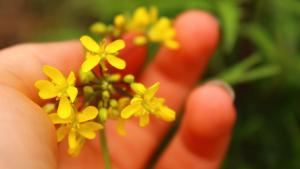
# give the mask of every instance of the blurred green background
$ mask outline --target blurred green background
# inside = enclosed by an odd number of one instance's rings
[[[0,48],[21,42],[34,41],[47,41],[71,39],[77,38],[88,30],[89,25],[95,21],[102,21],[111,22],[114,15],[123,12],[131,11],[136,7],[142,5],[155,5],[159,7],[161,15],[174,17],[179,13],[188,9],[199,9],[211,12],[220,21],[222,34],[221,41],[215,54],[210,63],[204,80],[218,77],[233,85],[236,92],[236,103],[238,111],[238,119],[234,131],[232,142],[222,169],[269,169],[295,169],[300,168],[300,44],[300,0],[294,0],[183,0],[87,0],[0,0]]]

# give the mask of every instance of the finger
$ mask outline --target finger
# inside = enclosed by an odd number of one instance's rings
[[[44,79],[45,77],[42,72],[42,66],[46,64],[56,67],[66,74],[71,70],[74,70],[78,68],[83,58],[83,50],[78,42],[72,41],[72,42],[41,44],[28,44],[18,45],[14,47],[8,48],[0,52],[0,76],[2,77],[0,80],[0,84],[8,85],[20,91],[25,94],[31,98],[35,101],[39,101],[37,94],[37,92],[34,86],[34,82],[39,79]]]
[[[182,123],[182,125],[169,146],[162,156],[155,168],[158,169],[180,169],[184,168],[195,169],[215,169],[219,168],[229,143],[232,129],[235,119],[235,109],[233,103],[233,99],[231,90],[220,83],[209,83],[194,90],[187,100],[184,117]]]
[[[145,71],[141,78],[141,81],[148,85],[152,84],[158,80],[161,84],[158,94],[166,99],[167,105],[178,111],[189,92],[201,76],[207,64],[217,45],[219,36],[218,23],[215,18],[205,12],[197,11],[190,11],[180,15],[175,22],[175,26],[177,35],[177,39],[180,45],[179,50],[171,50],[163,46],[159,51],[155,59]],[[167,128],[166,124],[155,120],[152,131],[159,137],[164,134]]]
[[[0,168],[15,169],[26,168],[36,169],[34,168],[52,169],[57,168],[57,148],[54,133],[54,127],[50,122],[46,115],[39,106],[38,106],[23,94],[7,86],[0,85],[0,108],[1,106],[0,121]]]
[[[216,48],[219,37],[218,23],[215,18],[205,12],[197,11],[190,11],[182,14],[178,17],[174,23],[177,35],[176,36],[181,48],[177,50],[173,50],[163,47],[159,50],[155,59],[145,71],[141,79],[144,82],[149,85],[156,81],[161,81],[161,91],[167,91],[160,94],[168,98],[169,104],[176,108],[180,107],[182,101],[188,90],[195,84],[202,74],[209,60]],[[183,92],[174,94],[173,89],[183,89]]]
[[[37,95],[37,92],[34,86],[34,83],[36,80],[46,78],[42,72],[42,66],[46,64],[57,68],[67,75],[71,71],[77,71],[83,61],[84,57],[84,51],[79,41],[71,41],[69,42],[50,43],[44,44],[28,44],[18,45],[4,50],[0,52],[0,77],[2,77],[0,80],[0,84],[4,84],[12,87],[20,91],[28,96],[35,101],[39,101],[40,100]],[[134,46],[129,43],[129,48],[125,48],[123,53],[121,53],[124,58],[127,62],[128,67],[126,71],[129,73],[132,72],[137,72],[138,69],[140,69],[139,63],[142,62],[145,57],[145,51],[144,47]],[[137,61],[132,59],[136,55],[135,51],[139,52],[140,59],[137,65]],[[127,39],[130,40],[131,37],[128,35]]]

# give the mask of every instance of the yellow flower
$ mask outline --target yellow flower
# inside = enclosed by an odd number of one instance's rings
[[[71,115],[72,111],[72,107],[71,103],[73,103],[78,93],[78,89],[74,86],[76,81],[75,76],[73,72],[70,73],[66,79],[63,74],[57,69],[53,67],[47,65],[43,67],[43,71],[51,80],[52,81],[44,80],[39,80],[35,83],[35,87],[39,89],[39,96],[43,99],[48,99],[55,98],[59,99],[58,114],[61,118],[67,118]]]
[[[74,114],[74,115],[67,119],[63,119],[59,117],[56,113],[49,114],[49,118],[51,119],[54,124],[60,124],[61,126],[57,129],[56,133],[57,137],[58,142],[62,141],[68,134],[68,137],[69,153],[73,154],[77,154],[80,150],[85,139],[94,139],[96,135],[95,131],[102,129],[104,127],[100,124],[89,120],[92,120],[96,118],[98,114],[98,109],[92,106],[87,106],[82,112]]]
[[[148,37],[151,41],[156,42],[162,42],[168,47],[172,49],[175,49],[179,47],[179,46],[178,42],[174,40],[175,36],[176,33],[174,28],[172,26],[171,22],[168,18],[164,17],[162,18],[160,18],[150,29],[148,33]]]
[[[175,118],[176,113],[172,110],[166,106],[164,104],[164,99],[160,98],[158,98],[154,96],[158,89],[160,84],[158,82],[153,85],[147,89],[143,84],[139,83],[133,83],[131,84],[131,88],[133,89],[136,94],[127,107],[125,107],[121,113],[121,117],[125,119],[127,119],[133,116],[135,116],[139,117],[139,124],[141,127],[146,126],[149,122],[149,115],[152,114],[167,121],[173,121]]]
[[[156,21],[157,15],[157,8],[155,7],[151,7],[148,11],[146,7],[138,7],[134,12],[130,21],[129,22],[127,27],[128,31],[135,31],[144,32],[149,25],[150,24]]]
[[[86,59],[82,65],[82,68],[83,72],[87,72],[91,70],[98,64],[104,64],[104,61],[107,60],[109,64],[116,68],[120,69],[124,69],[126,66],[126,62],[122,59],[117,57],[118,52],[125,47],[125,42],[121,39],[113,41],[114,42],[107,44],[104,40],[103,42],[99,44],[90,37],[85,35],[80,38],[82,45],[86,48],[87,52]]]

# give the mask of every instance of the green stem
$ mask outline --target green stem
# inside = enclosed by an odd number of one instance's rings
[[[102,153],[105,166],[105,169],[112,169],[110,160],[108,147],[107,142],[105,131],[105,129],[101,129],[99,133],[100,133],[100,142]]]

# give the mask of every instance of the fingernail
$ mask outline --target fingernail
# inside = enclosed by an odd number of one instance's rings
[[[232,87],[227,83],[223,81],[219,80],[212,80],[210,81],[209,81],[205,84],[210,84],[218,86],[225,90],[231,97],[233,101],[235,98],[235,93]]]

